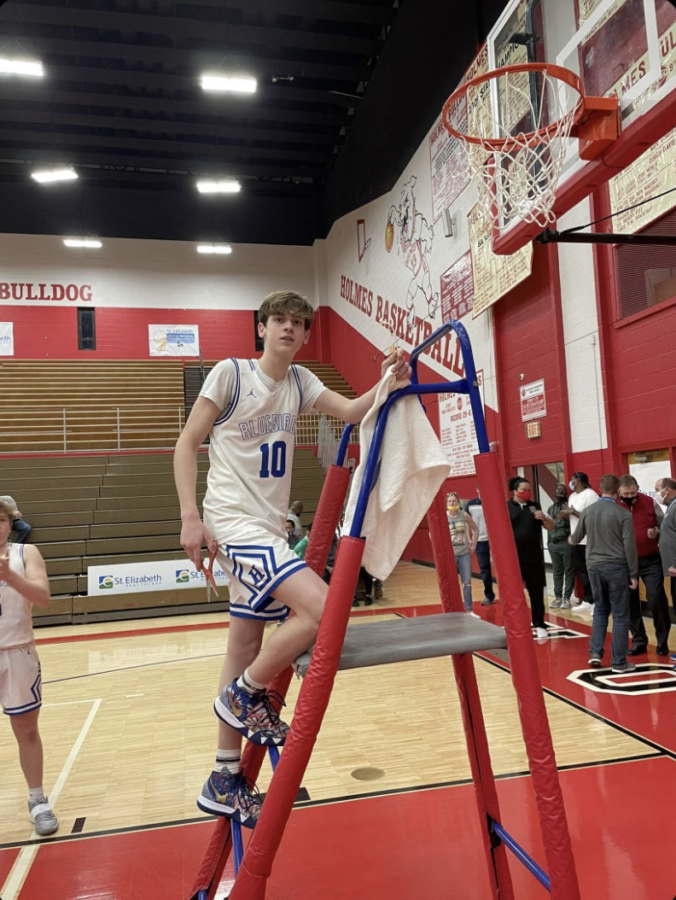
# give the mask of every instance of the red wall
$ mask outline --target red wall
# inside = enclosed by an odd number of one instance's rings
[[[47,306],[1,306],[0,315],[3,320],[14,322],[15,359],[149,359],[148,324],[159,323],[177,325],[186,324],[199,326],[203,358],[212,360],[230,357],[246,357],[255,356],[253,314],[251,310],[211,310],[141,309],[96,307],[96,351],[78,351],[77,308],[55,308]],[[322,310],[320,310],[308,344],[299,354],[298,359],[318,359],[320,346],[317,335],[321,333]]]
[[[624,454],[633,451],[667,448],[672,450],[672,472],[676,472],[676,344],[673,337],[676,332],[676,304],[670,300],[630,317],[619,319],[618,289],[614,246],[599,245],[595,249],[602,366],[606,396],[609,445],[614,447],[614,467],[616,471],[625,471]],[[594,197],[593,219],[606,215],[610,210],[607,189]],[[648,230],[660,232],[659,221]]]
[[[563,339],[557,326],[558,297],[553,287],[558,281],[558,272],[553,272],[556,262],[546,247],[534,247],[532,276],[493,306],[498,361],[500,406],[502,414],[504,447],[503,454],[510,474],[519,466],[562,461],[566,450],[567,395],[562,381],[558,348]],[[538,420],[542,430],[542,437],[530,439],[526,436],[526,426],[521,417],[520,387],[541,379],[545,381],[546,416]]]

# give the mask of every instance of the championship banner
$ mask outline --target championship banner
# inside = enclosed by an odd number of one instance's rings
[[[92,596],[101,596],[107,594],[120,594],[166,590],[201,588],[206,589],[207,582],[203,572],[197,572],[190,560],[183,559],[101,566],[90,566],[88,570],[87,595]],[[214,562],[213,575],[218,586],[227,585],[228,579],[221,566]]]
[[[9,357],[14,355],[13,328],[13,323],[9,322],[0,322],[0,356],[5,356]]]
[[[199,357],[199,331],[197,325],[152,325],[148,325],[149,338],[149,356],[178,357]]]
[[[611,208],[613,215],[613,232],[618,233],[635,233],[673,209],[676,204],[676,192],[660,197],[656,195],[676,188],[676,129],[662,138],[623,171],[609,181]],[[627,208],[651,199],[657,198],[634,209]]]
[[[622,30],[621,15],[630,8],[639,6],[634,0],[615,0],[590,33],[580,48],[581,72],[587,94],[606,96],[616,94],[620,99],[632,88],[650,75],[652,83],[633,101],[636,108],[676,74],[676,15],[665,3],[658,17],[660,54],[658,78],[654,79],[651,72],[652,64],[646,45],[646,20],[641,18],[641,27],[634,28],[634,33],[623,42],[613,30],[613,18],[617,13],[618,31]],[[600,4],[601,0],[579,0],[579,25],[582,26]],[[621,72],[621,77],[616,80],[613,76],[613,72]]]
[[[470,246],[474,284],[474,301],[471,317],[475,318],[530,275],[532,270],[533,246],[532,241],[512,255],[504,256],[495,254],[491,247],[491,226],[482,215],[480,205],[476,204],[468,215]]]
[[[432,217],[433,223],[439,220],[445,208],[450,208],[457,199],[469,185],[471,179],[464,149],[456,137],[451,136],[440,118],[429,139],[430,170],[432,189]],[[475,121],[479,115],[489,116],[489,109],[467,108],[467,103],[460,103],[457,107],[453,124],[459,131],[466,131],[469,127],[480,132],[481,126]],[[488,71],[488,50],[485,44],[463,77],[461,84]]]
[[[474,299],[474,286],[471,253],[467,251],[441,275],[440,286],[440,296],[442,315],[442,319],[445,323],[452,319],[459,320],[473,309]]]
[[[465,394],[455,394],[441,393],[439,399],[440,443],[446,455],[450,468],[449,477],[458,477],[476,474],[474,456],[478,454],[479,450],[469,396]],[[477,377],[482,404],[484,407],[483,380],[483,371],[477,371]]]

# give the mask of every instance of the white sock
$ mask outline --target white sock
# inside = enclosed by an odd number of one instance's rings
[[[261,684],[252,679],[249,674],[249,669],[247,669],[237,681],[237,685],[251,694],[264,689],[267,685]]]
[[[29,788],[29,801],[37,800],[45,796],[43,786],[40,786],[36,788]]]
[[[227,770],[232,775],[239,773],[241,766],[241,750],[227,750],[217,749],[214,770],[221,773]]]

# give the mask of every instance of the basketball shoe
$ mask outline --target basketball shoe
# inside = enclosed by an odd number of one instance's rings
[[[200,795],[197,799],[197,805],[203,812],[224,816],[238,821],[243,827],[254,828],[261,810],[262,799],[254,783],[241,772],[232,775],[227,769],[222,772],[213,771],[204,786]]]
[[[43,796],[28,802],[29,817],[31,822],[35,825],[35,831],[40,836],[46,836],[52,834],[58,830],[59,824],[48,800],[45,796]]]
[[[271,693],[264,689],[250,693],[238,685],[236,678],[223,691],[214,704],[214,710],[219,718],[254,744],[265,745],[282,745],[285,741],[290,727],[280,719],[272,700],[283,706],[285,701],[275,692]]]

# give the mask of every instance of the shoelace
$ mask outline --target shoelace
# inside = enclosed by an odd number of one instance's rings
[[[253,805],[262,805],[262,798],[254,781],[248,777],[241,771],[234,776],[234,783],[233,785],[237,792],[237,799],[241,802],[241,806],[245,811],[249,811]]]
[[[287,706],[284,699],[277,691],[266,691],[263,697],[261,698],[261,702],[266,712],[268,720],[273,727],[278,727],[282,724],[286,724],[281,722],[277,708],[273,705],[273,701],[283,707]]]

